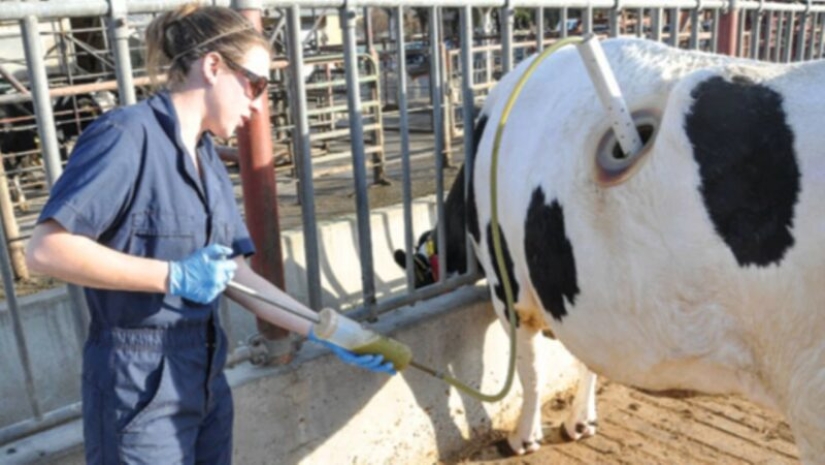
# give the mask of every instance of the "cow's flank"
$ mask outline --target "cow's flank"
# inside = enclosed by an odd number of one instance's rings
[[[730,80],[717,76],[701,82],[691,94],[695,101],[685,119],[685,129],[693,147],[694,156],[700,168],[702,197],[716,230],[731,250],[740,266],[778,264],[787,250],[793,246],[793,212],[799,193],[799,170],[793,148],[794,136],[787,123],[781,95],[767,86],[758,84],[743,76],[737,76]]]

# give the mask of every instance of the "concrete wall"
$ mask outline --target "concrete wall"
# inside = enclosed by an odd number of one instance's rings
[[[233,386],[236,409],[234,456],[237,464],[413,464],[430,463],[455,453],[467,440],[492,428],[511,428],[520,405],[518,381],[505,401],[483,404],[412,368],[394,377],[371,373],[342,364],[331,354],[311,344],[304,346],[290,365],[273,368],[258,368],[245,363],[226,371]],[[375,328],[411,346],[417,361],[446,371],[489,393],[497,391],[504,382],[509,351],[506,333],[496,320],[488,300],[486,286],[480,285],[401,309],[381,319]],[[25,300],[24,321],[38,376],[38,391],[53,392],[55,407],[77,396],[79,381],[79,350],[69,312],[61,291],[52,291],[42,296]],[[358,303],[361,289],[353,218],[321,225],[325,303],[341,308]],[[0,463],[82,463],[82,433],[79,420],[1,448]],[[404,243],[400,207],[375,211],[372,219],[373,243],[379,296],[403,291],[403,277],[390,255]],[[547,398],[571,385],[571,357],[557,343],[547,340],[543,352],[552,371],[548,379]],[[303,246],[298,231],[284,234],[288,290],[303,299]],[[13,385],[15,367],[3,365],[0,380],[4,400],[0,414],[5,424],[9,415],[27,415],[24,391]],[[254,331],[254,321],[245,311],[230,310],[232,333],[239,337]],[[5,355],[14,350],[7,311],[0,309],[0,348]],[[425,201],[416,206],[416,232],[432,221],[432,205]],[[1,362],[17,359],[4,355]]]

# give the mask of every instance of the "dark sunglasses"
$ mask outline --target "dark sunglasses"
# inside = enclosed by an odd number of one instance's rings
[[[259,75],[240,65],[233,60],[225,56],[221,55],[228,67],[234,71],[242,74],[249,82],[252,93],[252,99],[255,100],[267,89],[269,81],[267,77]]]

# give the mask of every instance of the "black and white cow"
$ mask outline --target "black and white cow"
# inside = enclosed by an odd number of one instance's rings
[[[652,391],[685,390],[714,394],[737,393],[785,413],[805,464],[825,463],[825,284],[825,249],[819,241],[825,238],[825,130],[825,61],[779,65],[673,49],[653,42],[618,38],[602,43],[631,111],[653,115],[656,127],[644,152],[624,182],[609,188],[601,161],[613,153],[610,124],[575,48],[567,47],[540,64],[515,103],[501,141],[497,191],[505,264],[513,286],[519,323],[519,373],[526,390],[522,417],[509,442],[519,454],[535,449],[542,437],[537,390],[542,372],[533,343],[547,327],[585,366],[618,382]],[[494,131],[484,131],[479,142],[471,194],[467,200],[469,231],[478,258],[487,275],[497,314],[504,319],[502,284],[492,257],[489,182]],[[588,373],[582,383],[567,430],[582,437],[594,433],[595,409],[591,407],[594,376]],[[495,128],[517,80],[526,69],[526,61],[502,79],[481,110],[488,128]]]

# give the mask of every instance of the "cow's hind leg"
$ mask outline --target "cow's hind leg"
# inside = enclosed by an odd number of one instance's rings
[[[537,451],[543,438],[541,423],[541,388],[545,383],[545,370],[542,370],[537,357],[537,347],[543,338],[541,331],[521,324],[517,330],[517,357],[516,361],[519,378],[523,389],[522,409],[516,428],[508,437],[508,443],[513,452],[518,456]],[[505,325],[510,324],[505,321]]]
[[[570,414],[564,424],[564,431],[568,437],[574,440],[580,440],[595,435],[597,428],[596,391],[596,386],[597,376],[582,363],[578,362],[579,368],[578,387],[573,401],[573,405]]]

